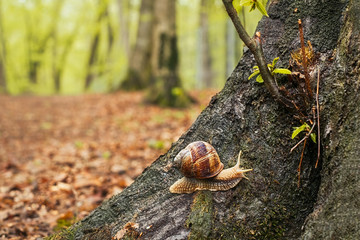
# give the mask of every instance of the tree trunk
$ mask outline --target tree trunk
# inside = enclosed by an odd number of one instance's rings
[[[213,80],[212,63],[210,46],[209,39],[209,26],[208,15],[210,4],[214,4],[213,1],[205,0],[201,0],[200,13],[200,27],[199,42],[200,42],[198,51],[200,63],[199,74],[198,73],[199,79],[198,78],[200,88],[209,88],[213,87]]]
[[[129,17],[130,1],[128,0],[118,0],[117,3],[118,3],[119,17],[119,27],[120,25],[119,38],[120,44],[123,46],[126,57],[130,57],[130,52],[129,33]],[[141,16],[141,11],[140,14]]]
[[[90,46],[90,52],[88,60],[87,69],[87,73],[85,79],[85,88],[87,91],[91,85],[93,81],[97,75],[97,71],[94,70],[94,66],[96,62],[98,59],[99,51],[100,37],[102,21],[107,15],[108,7],[108,1],[104,1],[100,0],[98,2],[98,6],[99,10],[97,18],[95,25],[95,30],[93,35],[92,38]]]
[[[181,85],[181,83],[178,72],[178,53],[176,27],[175,21],[176,19],[175,14],[176,2],[171,0],[156,0],[154,3],[154,23],[152,35],[151,66],[150,88],[146,97],[146,101],[149,103],[156,104],[161,106],[176,107],[186,107],[192,100],[185,92]]]
[[[301,153],[300,149],[291,154],[289,149],[297,142],[290,139],[293,126],[298,124],[291,114],[274,101],[263,85],[247,80],[255,63],[249,51],[245,51],[244,56],[228,80],[223,90],[215,96],[191,127],[171,148],[165,155],[161,156],[130,186],[121,193],[104,202],[87,217],[58,236],[65,238],[73,236],[77,239],[109,239],[113,236],[135,239],[141,234],[141,239],[329,239],[360,239],[359,219],[360,167],[358,158],[360,151],[359,137],[360,121],[359,95],[360,31],[359,1],[304,1],[280,0],[270,3],[268,11],[270,18],[263,18],[258,27],[262,37],[266,57],[269,62],[278,55],[284,66],[288,61],[290,52],[300,47],[296,20],[303,19],[306,40],[310,40],[319,57],[317,65],[320,69],[321,140],[322,150],[319,167],[315,169],[317,150],[315,144],[307,146],[304,155],[300,189],[297,185],[297,167]],[[213,144],[226,168],[234,164],[237,153],[243,151],[241,166],[255,170],[247,174],[250,180],[243,180],[233,189],[223,192],[212,192],[204,191],[191,194],[171,194],[168,187],[182,176],[176,169],[164,172],[164,167],[187,144],[200,139]]]
[[[64,48],[61,53],[58,53],[59,49],[58,43],[57,40],[57,35],[55,34],[53,35],[54,39],[53,54],[54,63],[53,64],[53,68],[54,88],[56,93],[60,93],[61,87],[61,79],[62,79],[65,68],[66,61],[71,49],[73,44],[79,28],[79,24],[76,24],[73,31],[69,34],[68,38],[66,39]]]
[[[151,74],[151,65],[150,61],[152,44],[152,35],[154,12],[153,14],[154,4],[154,0],[142,0],[140,9],[140,13],[138,29],[137,37],[135,47],[131,54],[127,76],[122,83],[120,88],[127,90],[136,90],[143,89],[149,86],[149,81]]]
[[[52,10],[53,12],[53,17],[45,34],[44,35],[38,34],[33,29],[37,27],[38,22],[32,23],[30,13],[25,10],[26,20],[27,30],[26,28],[27,33],[28,49],[28,77],[30,82],[34,84],[38,83],[39,72],[43,62],[38,58],[42,57],[45,52],[48,42],[55,33],[58,20],[64,1],[56,1]],[[36,7],[41,7],[42,2],[36,2],[36,4],[40,4]],[[35,25],[35,27],[32,26]]]

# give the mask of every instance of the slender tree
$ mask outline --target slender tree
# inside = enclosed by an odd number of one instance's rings
[[[150,61],[152,45],[152,35],[154,16],[154,0],[142,0],[140,8],[138,28],[137,36],[135,46],[131,53],[129,64],[128,72],[126,77],[123,81],[120,87],[121,89],[130,90],[136,90],[143,89],[149,86],[149,81],[151,74],[151,61]],[[125,29],[120,31],[126,31]]]
[[[62,52],[59,52],[59,45],[57,38],[57,34],[53,35],[54,39],[53,54],[53,74],[55,93],[59,93],[61,89],[61,81],[65,68],[66,61],[78,32],[78,28],[79,24],[76,24],[73,31],[68,35],[65,41],[65,43],[63,47]]]
[[[86,91],[91,85],[93,81],[96,77],[98,73],[95,68],[96,63],[99,59],[99,52],[100,38],[103,20],[106,18],[108,10],[108,0],[104,1],[100,0],[98,0],[98,13],[96,19],[95,25],[95,29],[92,36],[90,44],[90,51],[89,56],[87,62],[87,68],[85,80],[85,87]]]
[[[37,34],[36,29],[37,24],[40,24],[41,18],[40,20],[34,17],[32,15],[28,10],[25,10],[26,22],[26,28],[27,34],[26,32],[28,47],[28,77],[31,83],[38,83],[38,76],[40,68],[42,64],[41,55],[42,57],[48,45],[48,42],[52,37],[55,33],[57,24],[59,17],[64,1],[56,0],[53,9],[51,9],[52,13],[52,17],[48,26],[46,30],[45,34]],[[37,5],[36,8],[41,10],[43,2],[39,1],[36,1]],[[31,19],[37,19],[37,20],[33,21]]]
[[[208,88],[213,87],[213,75],[212,64],[209,34],[209,18],[208,14],[209,14],[210,7],[213,3],[213,1],[205,0],[201,0],[200,13],[200,18],[199,41],[199,51],[198,51],[200,63],[199,64],[198,74],[199,78],[198,77],[199,84],[198,84],[200,88]]]
[[[152,39],[153,39],[151,51],[151,66],[150,87],[146,99],[147,102],[163,106],[180,107],[185,107],[191,102],[191,98],[187,95],[182,87],[178,72],[178,53],[175,17],[175,12],[176,2],[171,0],[156,0],[154,3],[154,24],[152,32]]]
[[[130,1],[128,0],[118,0],[117,3],[118,3],[119,15],[119,27],[120,25],[119,38],[120,44],[122,44],[125,53],[128,59],[130,56],[130,48],[129,29],[129,17]],[[141,16],[141,11],[140,14]]]

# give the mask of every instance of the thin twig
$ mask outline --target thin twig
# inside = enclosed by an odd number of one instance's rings
[[[320,70],[318,66],[317,86],[316,95],[316,102],[317,120],[317,133],[318,131],[317,137],[318,149],[317,160],[315,166],[315,168],[317,168],[320,156],[320,146],[321,148],[320,139],[320,116],[319,111],[320,113],[319,102],[319,90],[320,74]]]
[[[249,49],[252,53],[258,65],[260,73],[264,81],[265,86],[274,98],[278,101],[282,103],[287,107],[291,109],[293,104],[286,98],[280,94],[279,90],[276,85],[274,78],[270,72],[267,65],[264,55],[261,43],[260,33],[256,33],[255,38],[250,37],[241,23],[237,13],[235,9],[232,4],[233,0],[222,0],[226,10],[229,16],[232,21],[237,32],[239,36],[244,43]]]
[[[304,151],[306,147],[307,138],[306,140],[305,138],[303,147],[300,160],[298,168],[298,188],[300,187],[300,183],[301,169],[302,162],[304,154]]]
[[[301,47],[302,53],[302,63],[304,70],[305,80],[305,84],[307,89],[308,95],[310,98],[311,99],[313,95],[310,84],[310,79],[309,74],[307,70],[307,62],[305,49],[304,38],[303,29],[301,19],[298,19],[299,30],[300,36]]]

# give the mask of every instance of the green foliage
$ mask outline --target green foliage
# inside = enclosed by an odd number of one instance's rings
[[[316,143],[317,141],[316,134],[315,133],[311,133],[310,136],[313,142]]]
[[[297,127],[293,127],[294,131],[293,130],[292,137],[290,138],[294,139],[298,134],[302,132],[307,132],[307,134],[310,130],[311,129],[309,125],[306,122],[301,125],[302,126]],[[315,143],[316,143],[316,135],[315,133],[311,133],[310,136],[311,140]]]
[[[260,0],[240,0],[240,1],[237,7],[233,1],[233,4],[237,12],[239,7],[248,6],[250,7],[250,12],[256,9],[256,8],[265,16],[269,17],[267,13],[266,9],[263,4],[262,4]]]
[[[268,68],[270,72],[273,76],[276,74],[284,74],[286,75],[291,74],[291,71],[287,69],[281,68],[275,68],[275,66],[279,59],[279,57],[277,57],[273,59],[272,64],[268,64]],[[254,77],[257,76],[256,81],[260,83],[263,83],[263,79],[260,73],[259,67],[257,66],[255,66],[253,67],[254,71],[248,78],[248,80],[249,80]]]
[[[292,134],[292,139],[294,139],[299,133],[304,131],[308,131],[310,130],[310,126],[306,123],[302,124],[301,126],[292,128],[294,129],[294,130]]]

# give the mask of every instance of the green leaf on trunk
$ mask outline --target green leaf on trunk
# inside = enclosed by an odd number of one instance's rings
[[[292,135],[292,139],[294,139],[300,132],[304,131],[309,128],[309,125],[306,123],[305,123],[299,127],[295,127],[293,132]]]
[[[313,142],[316,143],[317,142],[316,135],[315,133],[311,133],[310,136]]]
[[[277,68],[273,70],[273,73],[282,74],[291,74],[291,71],[287,69],[279,68]]]
[[[248,80],[249,80],[260,73],[260,71],[259,70],[255,70],[248,78]]]
[[[258,0],[254,2],[256,3],[255,4],[256,6],[262,14],[268,17],[269,17],[265,8],[263,4]]]
[[[279,58],[280,57],[277,57],[273,59],[272,66],[275,67],[275,64],[278,62]]]
[[[256,79],[257,82],[262,83],[264,82],[262,77],[260,73]]]

